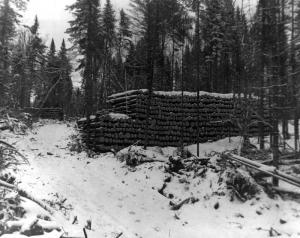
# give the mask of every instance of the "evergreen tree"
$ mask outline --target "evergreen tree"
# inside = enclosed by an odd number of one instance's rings
[[[74,4],[66,8],[72,12],[74,20],[70,21],[70,28],[68,28],[66,32],[71,36],[71,40],[79,52],[83,57],[80,61],[80,66],[79,64],[78,70],[83,69],[83,83],[85,98],[85,104],[86,114],[88,118],[95,111],[96,107],[96,94],[94,89],[96,84],[98,73],[99,65],[101,61],[100,56],[102,52],[102,41],[101,37],[102,33],[101,28],[98,20],[100,19],[99,0],[77,0]]]
[[[126,88],[129,89],[140,89],[145,88],[147,87],[146,78],[146,74],[144,64],[146,58],[145,47],[145,43],[143,39],[142,39],[137,42],[136,46],[133,44],[130,45],[129,51],[125,61],[124,67],[126,68],[125,74],[126,82]]]
[[[105,43],[105,47],[108,48],[110,48],[114,46],[114,42],[116,37],[115,28],[116,19],[115,18],[115,12],[112,5],[110,0],[106,0],[106,1],[103,12],[102,23],[103,35]]]
[[[47,83],[48,87],[43,98],[45,100],[45,104],[43,101],[41,106],[44,107],[60,107],[59,92],[59,86],[57,86],[61,84],[61,82],[60,63],[56,53],[56,48],[54,40],[52,38],[49,50],[46,57],[47,59],[46,67]]]
[[[39,24],[38,17],[36,16],[33,24],[30,28],[30,33],[28,45],[28,54],[27,58],[28,64],[29,75],[28,79],[26,83],[27,91],[25,101],[25,106],[28,107],[30,106],[30,98],[33,93],[39,98],[41,93],[44,93],[41,89],[45,88],[43,80],[44,72],[43,72],[42,64],[44,60],[44,55],[46,47],[43,42],[38,32],[39,28]]]
[[[27,53],[28,47],[28,30],[23,29],[18,33],[18,37],[16,42],[14,45],[14,49],[12,52],[12,71],[13,79],[12,81],[14,90],[12,90],[13,100],[14,101],[16,106],[21,108],[25,107],[25,104],[27,92],[27,80],[29,76],[28,69]]]
[[[119,34],[119,38],[123,39],[130,38],[131,38],[132,34],[131,30],[130,29],[130,20],[128,16],[122,8],[120,11],[119,30],[118,28]]]
[[[72,97],[73,86],[72,83],[71,76],[70,76],[72,68],[69,59],[67,55],[67,50],[65,42],[65,40],[63,39],[60,50],[58,54],[59,68],[61,80],[60,84],[58,87],[59,92],[57,93],[59,94],[60,106],[63,108],[66,115],[70,115],[70,104]]]
[[[128,89],[128,84],[125,73],[125,59],[132,44],[131,39],[132,33],[130,29],[130,22],[129,18],[123,9],[121,9],[120,13],[120,17],[116,41],[117,51],[117,52],[114,58],[115,63],[114,66],[114,72],[113,85],[112,92],[124,91],[124,90]]]
[[[34,23],[32,27],[26,27],[22,28],[18,31],[17,38],[13,45],[11,66],[12,80],[11,80],[13,88],[10,90],[11,94],[14,94],[15,99],[14,101],[16,105],[22,108],[31,106],[31,99],[33,95],[37,99],[39,99],[45,87],[44,86],[45,81],[43,75],[42,63],[44,60],[44,56],[45,46],[39,36],[38,31],[39,26],[37,16]],[[17,88],[17,90],[13,89]]]
[[[139,34],[144,39],[149,62],[144,62],[145,68],[151,68],[153,68],[149,72],[154,70],[153,75],[154,82],[153,83],[153,87],[158,90],[162,90],[166,88],[166,83],[169,77],[168,73],[169,69],[168,60],[169,55],[171,55],[171,73],[172,81],[168,88],[173,89],[175,58],[175,51],[178,46],[184,43],[184,38],[188,36],[188,32],[191,28],[191,22],[186,9],[180,4],[178,0],[167,0],[163,1],[155,0],[132,0],[132,10],[134,15],[133,19]],[[169,46],[170,40],[172,43],[171,53]],[[151,67],[150,66],[150,60],[152,65]]]
[[[10,57],[12,40],[15,35],[16,31],[16,26],[19,22],[20,16],[17,11],[20,10],[24,10],[25,5],[26,1],[20,0],[10,1],[12,0],[3,0],[0,4],[0,99],[1,97],[0,106],[8,103],[8,97],[9,99],[8,93],[10,89],[9,85],[11,77],[9,70],[11,59]]]
[[[104,56],[103,79],[105,94],[104,99],[105,101],[107,97],[112,91],[112,71],[111,73],[112,67],[112,60],[113,50],[115,46],[116,40],[116,34],[115,30],[116,26],[115,25],[116,21],[115,16],[115,12],[113,8],[110,0],[106,0],[105,6],[104,7],[102,21],[102,25],[104,44]]]
[[[123,9],[121,9],[120,12],[120,17],[118,31],[117,35],[118,51],[122,58],[122,60],[129,48],[132,43],[131,41],[132,33],[130,29],[130,20],[129,18]]]

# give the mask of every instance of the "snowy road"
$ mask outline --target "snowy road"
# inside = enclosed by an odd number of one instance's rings
[[[218,182],[219,177],[214,174],[208,176],[205,181],[193,181],[189,184],[181,184],[175,179],[170,185],[171,191],[183,196],[196,195],[200,198],[200,202],[194,205],[188,205],[177,212],[169,210],[169,204],[170,200],[158,193],[157,189],[162,186],[165,175],[162,171],[160,163],[144,165],[139,167],[136,172],[130,172],[111,154],[101,155],[94,159],[87,158],[85,154],[71,153],[67,147],[71,135],[75,132],[73,128],[65,124],[55,123],[48,123],[35,128],[28,136],[18,138],[11,136],[9,142],[15,142],[17,147],[29,157],[30,165],[23,165],[17,173],[21,182],[20,186],[33,193],[37,198],[50,200],[54,200],[57,193],[62,199],[67,198],[64,204],[71,204],[73,208],[70,214],[69,224],[76,215],[80,226],[85,225],[87,220],[91,220],[93,231],[89,237],[106,237],[113,238],[123,233],[122,237],[164,238],[201,237],[268,237],[270,226],[279,229],[284,234],[290,234],[296,237],[300,234],[300,228],[296,225],[299,221],[300,213],[300,205],[293,202],[284,202],[280,200],[271,200],[263,196],[253,201],[249,201],[244,204],[238,202],[230,203],[227,197],[213,195],[213,188]],[[287,224],[281,224],[280,219],[288,220]],[[220,204],[220,209],[213,209],[216,203]]]

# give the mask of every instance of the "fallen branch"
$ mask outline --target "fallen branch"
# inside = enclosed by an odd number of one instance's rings
[[[0,144],[2,144],[7,147],[19,156],[28,164],[29,164],[29,163],[28,159],[15,148],[15,147],[4,141],[0,140]]]
[[[19,189],[17,189],[17,192],[22,196],[34,202],[44,209],[44,210],[48,211],[52,216],[55,213],[54,210],[47,205],[43,202],[35,198],[31,195],[26,192],[26,191]]]
[[[166,197],[167,197],[164,192],[165,188],[166,190],[167,185],[165,182],[162,187],[163,188],[158,189],[158,192],[162,195]]]
[[[15,149],[15,147],[14,147],[6,142],[5,142],[1,140],[0,139],[0,144],[2,144],[12,149]]]
[[[188,198],[184,200],[178,204],[173,203],[175,202],[170,201],[171,210],[178,210],[185,204],[191,203],[193,204],[199,201],[200,200],[194,197],[189,197],[191,198]]]
[[[152,163],[157,162],[166,163],[167,161],[155,159],[148,159],[144,160],[141,160],[140,163]]]
[[[0,179],[0,186],[10,189],[14,190],[15,188],[15,186],[4,181]]]
[[[88,238],[87,233],[85,228],[83,228],[84,236],[86,238]]]
[[[277,236],[281,236],[282,234],[278,232],[278,231],[271,227],[269,231],[269,236],[272,237]]]
[[[227,188],[232,190],[232,191],[241,202],[246,202],[247,200],[245,197],[240,194],[234,186],[228,185],[227,184]]]
[[[119,233],[116,237],[116,238],[120,238],[123,234],[123,232]]]
[[[13,190],[15,190],[21,196],[30,200],[34,202],[47,211],[52,215],[54,214],[54,211],[47,205],[43,202],[35,198],[27,192],[24,190],[20,189],[13,185],[3,181],[3,180],[0,179],[0,186]]]

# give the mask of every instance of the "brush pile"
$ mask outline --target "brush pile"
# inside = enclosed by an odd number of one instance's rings
[[[50,237],[59,237],[63,234],[62,229],[53,219],[50,214],[32,201],[21,196],[17,192],[7,189],[0,188],[0,236],[7,237],[21,237],[40,236],[46,234],[53,235]]]
[[[1,110],[0,108],[0,131],[9,130],[13,132],[15,133],[13,134],[18,134],[22,135],[26,134],[27,129],[32,127],[32,119],[31,114],[24,112],[16,110],[11,110],[2,108]]]

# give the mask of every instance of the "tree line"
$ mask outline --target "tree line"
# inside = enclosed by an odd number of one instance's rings
[[[233,0],[131,0],[131,10],[127,14],[123,9],[117,18],[110,0],[106,0],[103,10],[97,0],[78,0],[68,8],[73,14],[73,18],[67,31],[70,35],[73,43],[82,56],[80,62],[83,78],[83,92],[85,96],[86,116],[90,115],[97,110],[105,108],[106,99],[109,94],[126,90],[145,88],[149,89],[148,108],[148,114],[151,106],[151,96],[153,90],[178,90],[197,91],[202,90],[210,92],[233,93],[238,103],[246,102],[253,97],[259,98],[259,108],[252,109],[246,106],[247,110],[253,110],[259,119],[260,148],[265,149],[265,124],[269,126],[271,132],[270,137],[276,165],[278,154],[279,139],[278,125],[281,120],[284,140],[289,136],[287,120],[293,118],[295,127],[295,148],[298,149],[299,133],[298,125],[299,63],[300,3],[290,0],[259,0],[254,14],[250,13],[250,7],[245,7],[245,1],[241,1],[241,6],[237,6]],[[267,109],[268,121],[266,117],[265,108]]]
[[[26,1],[20,0],[5,0],[0,2],[0,99],[0,106],[8,106],[13,108],[40,107],[62,107],[67,114],[71,114],[73,89],[71,75],[72,69],[65,42],[65,40],[62,41],[60,49],[57,51],[53,38],[49,47],[46,46],[39,33],[39,23],[37,15],[31,26],[21,25],[21,14],[26,8]]]
[[[24,10],[25,0],[1,0],[0,5],[0,96],[2,105],[10,104],[16,107],[26,107],[33,104],[42,107],[62,107],[70,113],[92,115],[95,111],[107,108],[106,99],[110,94],[127,90],[146,88],[150,91],[148,103],[151,107],[151,91],[156,90],[169,90],[202,91],[225,93],[232,93],[238,98],[250,98],[254,96],[259,98],[260,106],[256,113],[260,116],[260,133],[262,139],[264,134],[264,105],[268,105],[270,116],[281,120],[285,138],[288,137],[287,119],[294,118],[295,128],[298,132],[298,93],[300,25],[300,4],[294,0],[259,0],[254,13],[250,13],[250,7],[246,6],[249,1],[243,0],[239,6],[232,0],[131,0],[129,11],[122,10],[117,13],[110,0],[105,0],[102,6],[99,0],[77,0],[65,9],[71,12],[73,17],[67,30],[72,44],[71,50],[78,54],[76,67],[71,67],[65,43],[61,44],[61,48],[57,53],[54,42],[47,48],[38,34],[39,25],[37,17],[32,26],[20,27],[20,11]],[[73,89],[70,75],[73,70],[79,71],[82,77],[82,87]],[[274,120],[272,128],[279,122]],[[263,138],[260,147],[264,148]]]
[[[297,76],[298,58],[297,47],[299,40],[299,6],[295,6],[294,0],[259,0],[255,14],[249,14],[245,6],[236,6],[233,0],[132,0],[130,10],[127,14],[123,9],[117,15],[111,3],[107,0],[102,9],[98,0],[78,0],[68,8],[73,14],[73,18],[67,31],[70,35],[74,46],[82,56],[79,63],[83,78],[83,91],[86,96],[86,101],[92,101],[86,105],[92,105],[91,112],[105,107],[106,95],[126,90],[152,87],[153,90],[181,90],[196,91],[198,83],[199,89],[211,92],[246,94],[251,92],[257,95],[271,93],[263,88],[275,83],[271,76],[277,71],[279,77],[278,86],[287,84],[279,88],[285,95],[295,95],[290,91],[296,88],[292,83]],[[285,101],[289,102],[293,99],[289,96]],[[293,21],[293,31],[289,28]],[[275,55],[277,49],[279,56]],[[294,69],[295,73],[290,72]]]

